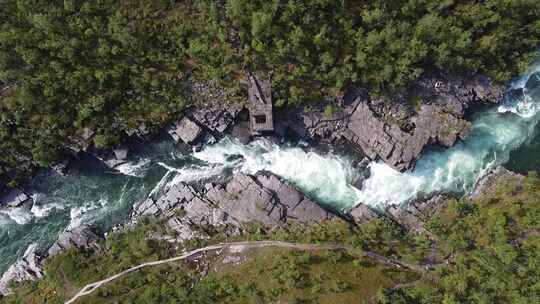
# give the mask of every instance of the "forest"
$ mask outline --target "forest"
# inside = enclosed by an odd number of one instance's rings
[[[193,83],[215,83],[241,97],[246,95],[242,80],[248,71],[271,72],[274,99],[277,106],[304,106],[322,99],[333,99],[352,86],[367,88],[373,95],[389,95],[408,86],[424,73],[440,69],[466,75],[482,73],[502,83],[526,68],[540,44],[540,2],[535,0],[372,0],[368,1],[292,0],[223,0],[217,1],[117,0],[5,0],[0,2],[0,145],[0,181],[14,186],[30,170],[57,162],[66,151],[80,149],[82,136],[90,131],[94,135],[91,144],[99,149],[116,146],[142,124],[154,131],[181,115],[183,109],[197,103],[190,90]]]

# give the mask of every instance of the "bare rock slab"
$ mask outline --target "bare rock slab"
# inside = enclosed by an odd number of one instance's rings
[[[11,189],[4,195],[0,196],[0,207],[4,206],[13,207],[17,207],[23,204],[29,200],[30,200],[30,197],[26,194],[20,190],[16,189]]]
[[[48,253],[49,256],[54,256],[62,251],[73,247],[81,249],[99,249],[97,242],[101,237],[92,227],[84,225],[68,230],[67,230],[60,234],[56,242],[49,248]]]
[[[0,295],[7,295],[11,292],[9,288],[12,283],[16,283],[26,281],[33,281],[42,278],[44,274],[41,263],[41,257],[36,254],[36,246],[31,244],[28,248],[22,258],[12,265],[9,268],[2,276],[0,279]]]
[[[188,144],[191,144],[195,142],[203,132],[202,128],[200,127],[193,121],[187,117],[183,117],[183,118],[173,125],[167,130],[168,132],[175,141],[182,141]]]

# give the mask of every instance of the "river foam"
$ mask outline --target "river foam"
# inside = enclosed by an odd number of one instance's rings
[[[231,138],[225,138],[218,143],[207,147],[203,150],[194,154],[194,157],[211,164],[219,164],[231,169],[235,172],[239,172],[247,174],[253,174],[263,171],[271,172],[290,182],[319,203],[337,210],[352,208],[357,202],[358,190],[351,185],[357,174],[349,160],[329,153],[322,155],[312,151],[308,151],[296,146],[280,146],[263,139],[257,140],[245,145]]]

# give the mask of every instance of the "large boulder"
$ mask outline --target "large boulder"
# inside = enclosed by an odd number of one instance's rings
[[[353,221],[355,223],[359,225],[362,224],[369,222],[374,219],[379,217],[375,211],[374,211],[368,206],[362,203],[359,203],[348,212],[348,214]]]
[[[0,279],[0,295],[7,295],[11,292],[9,288],[11,284],[26,281],[30,281],[39,279],[43,277],[43,272],[41,262],[41,257],[36,254],[36,245],[31,245],[27,249],[22,258],[12,265],[9,268],[2,276]]]
[[[11,207],[16,207],[20,206],[26,202],[30,200],[30,198],[27,194],[20,190],[16,189],[9,189],[5,194],[0,196],[0,207],[6,206]]]
[[[495,193],[498,185],[502,185],[510,181],[514,181],[521,182],[524,178],[524,176],[511,171],[501,166],[498,166],[491,171],[480,179],[477,182],[473,190],[469,196],[472,200]]]
[[[265,173],[254,176],[242,174],[235,174],[231,180],[224,184],[206,184],[203,189],[197,189],[184,183],[173,186],[157,199],[150,198],[135,207],[131,217],[133,223],[142,216],[155,216],[167,219],[169,226],[178,233],[179,239],[188,239],[197,236],[202,238],[218,228],[226,234],[233,234],[242,230],[245,223],[257,222],[269,226],[283,226],[292,222],[305,223],[318,222],[336,217],[334,215],[306,197],[293,186],[283,181],[273,174]]]
[[[60,234],[56,242],[49,248],[48,253],[49,256],[53,256],[67,249],[75,247],[81,249],[99,249],[98,241],[102,238],[96,231],[93,227],[83,225],[65,231]]]
[[[203,133],[203,129],[197,125],[194,121],[187,117],[184,117],[167,129],[168,132],[175,141],[182,141],[188,144],[193,144]]]

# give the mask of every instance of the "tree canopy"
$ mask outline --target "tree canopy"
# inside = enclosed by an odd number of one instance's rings
[[[0,82],[14,85],[0,100],[0,169],[3,179],[16,167],[25,169],[54,162],[63,147],[76,144],[78,138],[88,130],[96,133],[94,144],[99,147],[108,147],[119,143],[125,135],[142,124],[156,128],[171,120],[194,101],[189,94],[189,84],[195,81],[214,81],[225,87],[239,87],[247,70],[272,72],[273,93],[278,106],[296,106],[341,94],[349,86],[367,87],[371,93],[388,94],[405,87],[421,75],[435,69],[442,69],[457,73],[483,73],[499,81],[505,81],[527,67],[540,42],[540,2],[533,0],[412,0],[338,1],[254,0],[188,1],[154,0],[119,1],[105,0],[57,0],[49,1],[5,0],[0,3]]]

